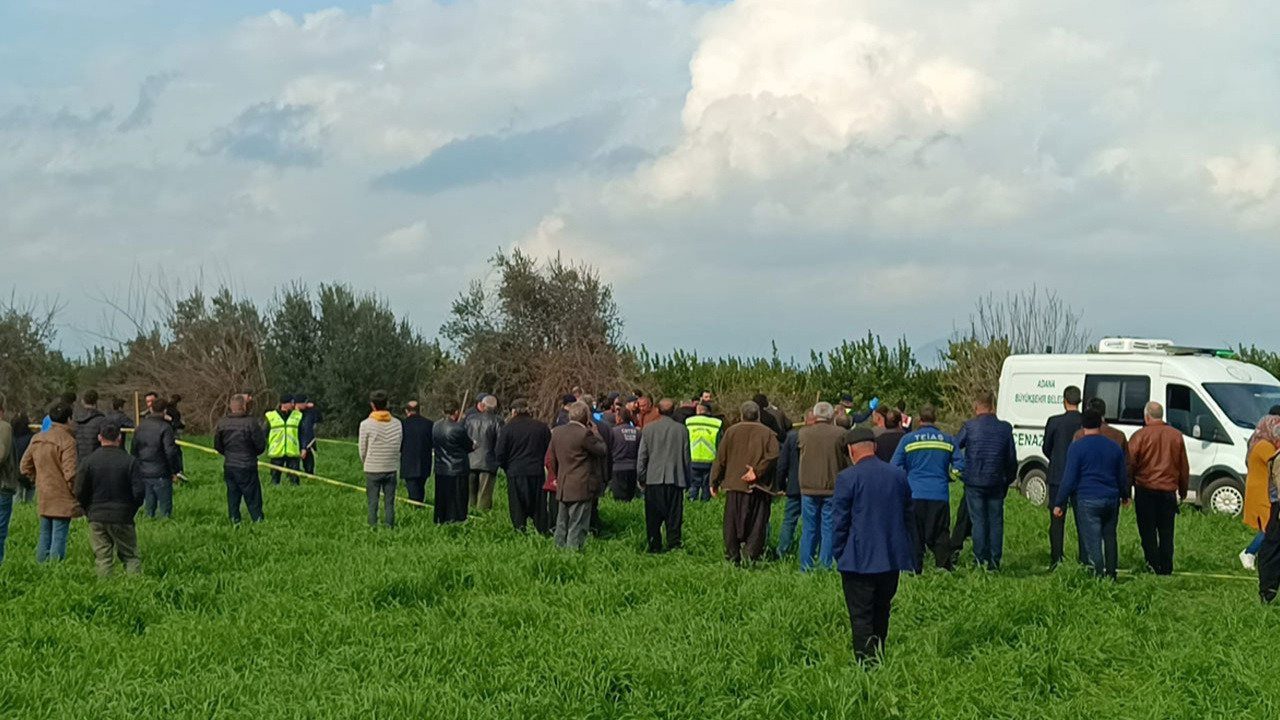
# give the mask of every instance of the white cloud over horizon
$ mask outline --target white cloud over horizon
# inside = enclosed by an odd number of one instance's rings
[[[260,301],[289,280],[342,281],[382,293],[428,334],[434,334],[454,297],[500,247],[591,261],[615,287],[631,342],[712,353],[767,353],[771,341],[797,357],[870,330],[925,345],[963,323],[976,296],[1037,285],[1057,289],[1099,334],[1160,335],[1186,342],[1275,344],[1241,308],[1267,302],[1280,252],[1280,110],[1268,23],[1280,10],[1260,2],[1105,2],[761,0],[706,4],[661,0],[397,0],[368,7],[276,10],[175,35],[175,41],[146,47],[86,39],[57,51],[80,59],[52,81],[12,64],[0,74],[0,218],[0,287],[24,296],[62,296],[71,325],[93,331],[102,309],[93,298],[125,288],[135,269],[191,279],[204,270],[230,279]],[[133,23],[148,23],[148,0],[135,3]],[[0,58],[21,54],[11,46],[0,35]]]

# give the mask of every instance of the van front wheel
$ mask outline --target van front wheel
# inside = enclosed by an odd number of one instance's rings
[[[1227,476],[1222,476],[1211,481],[1201,494],[1202,499],[1202,507],[1207,511],[1237,517],[1242,515],[1244,502],[1244,488],[1242,483],[1237,479]]]
[[[1021,488],[1023,495],[1035,505],[1039,507],[1047,507],[1051,500],[1048,496],[1047,475],[1045,471],[1039,468],[1034,468],[1027,471],[1022,477]]]

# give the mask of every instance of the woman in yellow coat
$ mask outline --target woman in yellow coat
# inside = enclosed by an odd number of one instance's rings
[[[1257,552],[1262,543],[1271,505],[1269,492],[1270,464],[1280,448],[1280,406],[1272,408],[1269,414],[1262,418],[1248,444],[1247,474],[1243,518],[1244,524],[1257,532],[1253,541],[1239,556],[1243,566],[1247,569],[1255,569]]]

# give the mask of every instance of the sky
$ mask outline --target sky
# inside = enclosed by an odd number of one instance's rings
[[[434,335],[468,281],[487,278],[487,258],[510,249],[589,262],[613,285],[631,344],[711,355],[781,353],[801,357],[871,331],[924,348],[965,325],[976,298],[1036,287],[1058,291],[1096,335],[1167,337],[1184,344],[1280,346],[1265,310],[1275,306],[1280,247],[1280,65],[1274,38],[1280,4],[1213,0],[738,0],[729,3],[664,0],[396,0],[384,3],[221,0],[4,0],[0,15],[0,290],[20,300],[60,303],[63,348],[75,352],[117,330],[103,319],[144,282],[228,284],[265,305],[285,283],[343,282],[379,293],[426,334]]]

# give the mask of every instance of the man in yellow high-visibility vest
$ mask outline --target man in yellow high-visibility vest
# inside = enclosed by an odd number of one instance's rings
[[[301,450],[299,430],[303,417],[302,412],[295,409],[295,397],[282,396],[278,410],[269,411],[264,415],[269,429],[267,452],[270,464],[298,471],[300,466]],[[281,471],[273,469],[271,475],[272,484],[279,486]],[[300,482],[298,476],[290,474],[290,482],[296,486]]]
[[[711,497],[709,484],[711,468],[715,461],[719,445],[723,432],[723,420],[711,416],[711,406],[706,403],[698,403],[695,415],[685,420],[685,426],[689,434],[692,475],[688,495],[690,501],[709,501]]]

